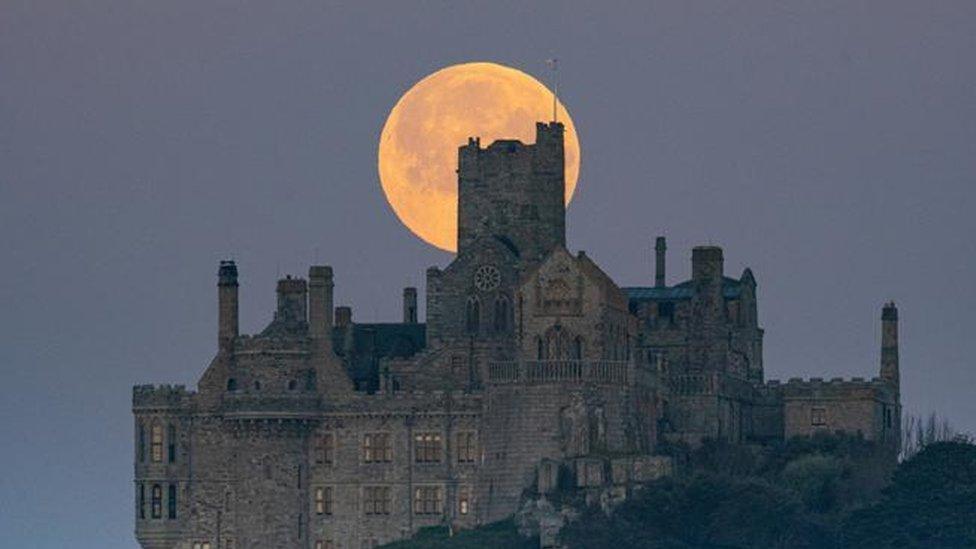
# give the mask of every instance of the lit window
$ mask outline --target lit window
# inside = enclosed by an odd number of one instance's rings
[[[168,511],[168,519],[177,519],[177,486],[174,484],[170,484],[168,487],[168,497],[167,501]]]
[[[440,463],[442,460],[442,439],[440,433],[419,433],[415,435],[415,463]]]
[[[823,426],[827,424],[826,417],[826,412],[825,408],[811,408],[811,425],[816,426]]]
[[[209,541],[205,542],[194,542],[193,545],[193,549],[211,549],[211,545]]]
[[[315,490],[315,513],[318,515],[332,515],[334,507],[334,487],[317,487]]]
[[[161,518],[162,512],[162,488],[158,483],[152,486],[151,495],[151,518],[156,519]]]
[[[462,515],[467,515],[470,511],[471,504],[470,497],[470,488],[465,485],[458,488],[458,512]]]
[[[363,444],[363,459],[364,463],[387,463],[392,461],[392,451],[391,438],[389,433],[368,433],[364,435]]]
[[[364,513],[367,515],[390,515],[390,488],[385,486],[366,486],[364,489]]]
[[[317,464],[332,465],[334,462],[335,440],[333,433],[326,433],[318,437],[315,459]]]
[[[315,549],[335,549],[336,546],[333,540],[317,540],[315,543]]]
[[[440,486],[423,486],[415,489],[414,496],[414,513],[422,515],[433,515],[442,513],[442,492]]]
[[[161,424],[154,424],[151,429],[151,460],[157,463],[162,461],[163,431]]]
[[[475,463],[477,455],[477,448],[476,433],[472,432],[459,432],[457,436],[457,457],[459,463]]]

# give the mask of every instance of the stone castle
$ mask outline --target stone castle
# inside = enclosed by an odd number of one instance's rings
[[[708,438],[743,444],[763,444],[820,431],[854,433],[874,442],[894,461],[900,442],[900,420],[897,309],[890,303],[883,307],[880,372],[876,379],[765,380],[755,277],[748,268],[737,279],[725,275],[722,249],[708,245],[692,249],[692,279],[668,286],[664,237],[655,239],[656,275],[652,285],[621,288],[583,252],[571,253],[565,243],[563,125],[538,123],[536,144],[501,139],[484,148],[476,138],[459,148],[457,256],[447,267],[427,269],[426,323],[418,322],[417,290],[404,288],[402,323],[356,323],[349,307],[333,307],[333,269],[312,265],[307,279],[287,277],[278,282],[274,318],[260,334],[244,335],[238,329],[238,269],[232,261],[220,262],[217,285],[218,311],[217,352],[193,392],[181,386],[140,385],[133,388],[136,538],[144,548],[214,549],[235,548],[365,548],[407,537],[426,526],[472,527],[512,516],[526,493],[544,494],[560,486],[627,491],[629,486],[670,472],[671,460],[656,453],[663,441],[693,446]]]

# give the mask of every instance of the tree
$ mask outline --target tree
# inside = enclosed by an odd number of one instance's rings
[[[928,443],[914,456],[900,465],[894,474],[891,485],[884,490],[882,498],[878,503],[855,512],[846,522],[844,529],[844,544],[850,547],[907,548],[976,547],[976,446],[964,439],[956,441]]]

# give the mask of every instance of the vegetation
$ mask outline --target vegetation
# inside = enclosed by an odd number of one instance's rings
[[[583,509],[578,519],[563,528],[559,539],[570,549],[605,548],[623,549],[640,548],[939,548],[976,547],[976,445],[962,436],[946,441],[927,437],[928,426],[923,425],[919,446],[892,472],[892,465],[883,466],[876,447],[856,437],[837,435],[795,439],[775,446],[731,446],[708,441],[700,449],[670,448],[683,473],[651,483],[607,514],[598,506]],[[445,528],[425,530],[414,539],[389,546],[399,549],[419,548],[538,547],[538,541],[520,538],[511,520],[450,536]],[[936,420],[935,434],[941,432]]]

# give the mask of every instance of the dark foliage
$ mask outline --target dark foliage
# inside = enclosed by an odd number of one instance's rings
[[[937,442],[926,446],[912,458],[901,464],[895,473],[891,485],[885,489],[881,500],[875,504],[854,512],[845,523],[844,534],[846,545],[853,547],[891,548],[934,547],[942,548],[976,547],[976,445],[961,442]]]
[[[527,539],[520,536],[512,520],[507,520],[486,525],[477,529],[460,531],[451,537],[448,527],[434,527],[421,529],[413,538],[383,546],[386,548],[395,549],[478,549],[498,547],[508,549],[538,549],[539,544],[538,539]]]

